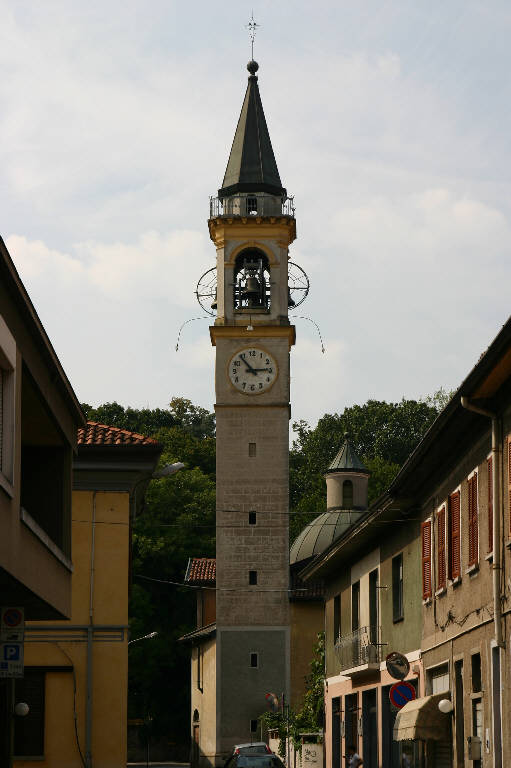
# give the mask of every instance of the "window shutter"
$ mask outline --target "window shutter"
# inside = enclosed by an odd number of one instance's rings
[[[493,482],[492,459],[491,457],[487,460],[488,492],[488,551],[490,554],[493,550]]]
[[[478,562],[478,516],[477,503],[478,499],[477,488],[477,474],[476,471],[468,481],[468,520],[469,556],[468,563],[470,567]]]
[[[422,569],[423,593],[423,599],[430,598],[432,593],[431,576],[431,521],[422,522]]]
[[[453,580],[460,576],[460,492],[458,491],[449,496],[449,577]]]
[[[446,551],[445,542],[446,538],[445,523],[445,505],[439,511],[437,517],[437,535],[438,547],[437,551],[438,571],[438,589],[444,589],[446,585]]]

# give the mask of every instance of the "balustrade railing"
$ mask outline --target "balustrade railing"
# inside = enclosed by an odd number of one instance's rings
[[[335,651],[340,667],[340,671],[368,664],[379,663],[382,659],[381,627],[372,625],[361,627],[349,634],[339,637],[335,645]]]
[[[267,194],[260,194],[241,193],[225,198],[210,197],[210,218],[226,216],[230,217],[237,216],[243,217],[252,216],[287,216],[293,218],[295,214],[294,197],[280,197]]]

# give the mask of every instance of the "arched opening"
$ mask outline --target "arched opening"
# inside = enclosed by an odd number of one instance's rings
[[[257,249],[246,249],[236,257],[234,272],[234,309],[239,312],[256,311],[269,311],[271,298],[270,279],[270,270],[267,256],[261,251]]]
[[[343,504],[342,502],[343,509],[349,509],[353,508],[353,482],[350,480],[345,480],[343,483]]]
[[[200,717],[198,709],[194,709],[193,716],[193,721],[194,723],[199,721],[200,719]]]

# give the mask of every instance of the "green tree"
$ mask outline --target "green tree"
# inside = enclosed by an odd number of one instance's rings
[[[306,688],[301,707],[296,710],[288,708],[284,711],[273,712],[269,711],[262,714],[259,718],[265,730],[277,730],[279,734],[279,754],[284,758],[287,734],[293,743],[296,750],[301,750],[301,734],[322,731],[324,724],[324,684],[325,654],[324,633],[320,632],[317,637],[317,641],[313,648],[313,655],[310,664],[310,672],[306,680]]]
[[[348,433],[356,451],[371,472],[369,483],[369,505],[384,492],[399,469],[438,414],[438,399],[431,402],[402,399],[399,403],[370,400],[363,405],[355,405],[345,409],[342,414],[325,414],[313,430],[304,420],[292,425],[296,436],[290,455],[290,508],[292,513],[290,525],[291,542],[311,519],[325,510],[325,492],[324,473],[344,441],[344,434]]]

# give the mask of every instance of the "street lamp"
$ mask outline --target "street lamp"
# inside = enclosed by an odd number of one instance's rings
[[[154,637],[158,635],[158,631],[154,631],[150,633],[135,639],[128,641],[128,645],[137,642],[141,640],[154,638]]]
[[[184,463],[180,462],[176,462],[174,463],[166,465],[152,474],[152,479],[157,479],[173,475],[185,467]]]

